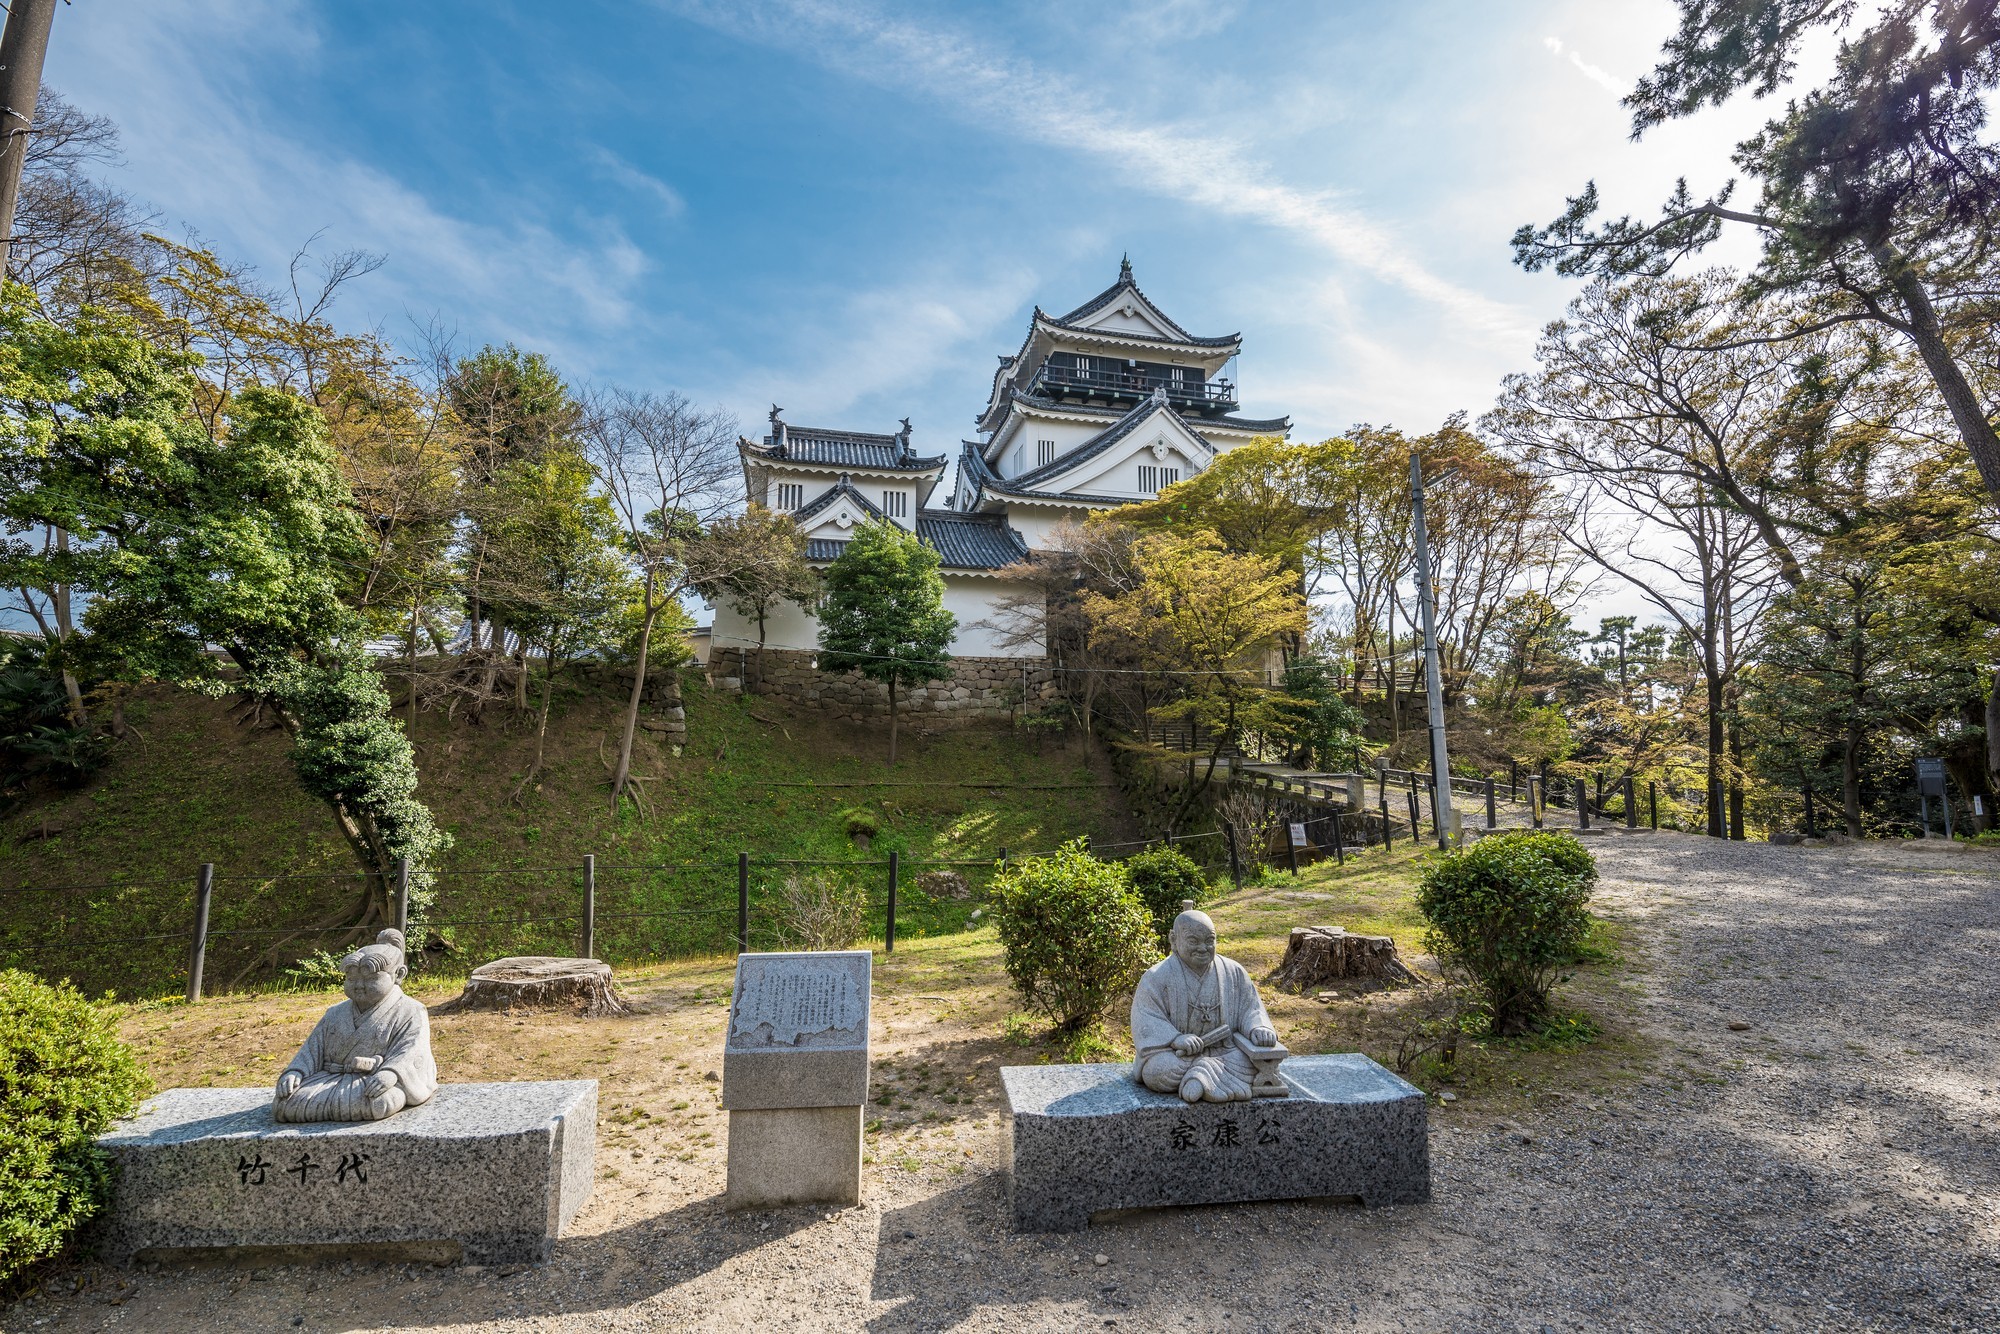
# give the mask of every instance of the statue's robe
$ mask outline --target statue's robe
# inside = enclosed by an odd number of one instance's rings
[[[1249,1100],[1253,1067],[1235,1039],[1248,1043],[1253,1029],[1270,1027],[1269,1017],[1246,970],[1235,961],[1218,955],[1203,978],[1171,955],[1146,971],[1135,990],[1131,1026],[1136,1055],[1134,1077],[1153,1091],[1179,1093],[1192,1076],[1206,1101]],[[1173,1039],[1186,1033],[1201,1037],[1226,1024],[1231,1034],[1193,1058],[1178,1055],[1172,1048]]]
[[[348,1000],[328,1009],[285,1072],[300,1074],[302,1082],[291,1097],[274,1100],[273,1113],[277,1122],[375,1121],[428,1100],[437,1088],[437,1072],[431,1052],[427,1012],[422,1004],[397,990],[364,1015]],[[364,1089],[375,1073],[387,1069],[397,1076],[389,1090],[371,1099]]]

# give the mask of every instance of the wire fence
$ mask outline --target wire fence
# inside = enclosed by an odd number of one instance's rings
[[[357,927],[353,911],[318,920],[297,920],[302,903],[326,907],[369,884],[371,877],[352,871],[223,874],[206,862],[182,877],[0,886],[15,909],[0,925],[0,964],[138,997],[182,993],[190,1002],[245,983],[289,978],[313,986],[338,982],[323,957],[365,942],[387,924],[409,933],[413,971],[450,975],[482,960],[509,955],[577,955],[629,962],[779,948],[795,943],[784,897],[788,881],[815,876],[838,883],[863,910],[863,938],[892,953],[899,937],[964,928],[994,876],[1012,862],[1051,850],[999,851],[992,857],[908,857],[898,850],[871,857],[765,857],[742,852],[733,858],[662,862],[602,861],[588,855],[577,864],[533,867],[443,867],[419,873],[419,909],[412,932],[412,868],[402,864],[388,881],[389,916]],[[1086,842],[1091,853],[1114,858],[1149,846],[1179,845],[1212,872],[1233,864],[1223,835],[1211,831],[1145,840]]]

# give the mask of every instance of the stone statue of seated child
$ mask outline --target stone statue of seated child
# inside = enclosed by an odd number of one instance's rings
[[[351,952],[341,959],[346,1000],[328,1010],[276,1083],[273,1118],[282,1123],[378,1120],[430,1099],[437,1087],[425,1006],[401,992],[399,984],[407,975],[401,932],[391,929],[380,932],[375,943]]]
[[[1175,1093],[1188,1102],[1228,1102],[1260,1096],[1285,1096],[1289,1091],[1276,1068],[1285,1055],[1252,980],[1242,965],[1216,954],[1216,934],[1212,920],[1186,902],[1170,933],[1171,954],[1146,972],[1135,989],[1131,1022],[1135,1079],[1156,1092]]]

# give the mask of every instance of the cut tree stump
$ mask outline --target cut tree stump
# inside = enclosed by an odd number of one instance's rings
[[[1415,983],[1422,980],[1401,962],[1391,937],[1350,934],[1338,926],[1293,927],[1285,953],[1274,975],[1278,985],[1301,993],[1328,981],[1362,979]]]
[[[473,970],[460,996],[433,1009],[432,1013],[450,1013],[468,1010],[571,1010],[590,1017],[631,1013],[631,1006],[616,992],[610,966],[596,959],[537,956],[516,956],[497,959]]]

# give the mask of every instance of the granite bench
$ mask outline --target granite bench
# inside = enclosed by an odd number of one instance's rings
[[[175,1253],[256,1247],[317,1248],[456,1245],[458,1258],[471,1263],[541,1263],[551,1258],[554,1241],[591,1194],[595,1169],[597,1081],[444,1084],[427,1103],[376,1122],[276,1124],[268,1088],[174,1089],[144,1102],[136,1119],[119,1124],[98,1140],[117,1168],[113,1202],[94,1225],[96,1243],[108,1259],[171,1258]]]
[[[1129,1063],[1003,1067],[1002,1076],[1010,1110],[1011,1200],[1015,1229],[1030,1232],[1082,1231],[1097,1210],[1358,1195],[1369,1207],[1424,1202],[1430,1198],[1426,1105],[1423,1092],[1363,1055],[1288,1057],[1279,1067],[1292,1095],[1226,1103],[1188,1104],[1176,1096],[1152,1092],[1133,1080]]]

